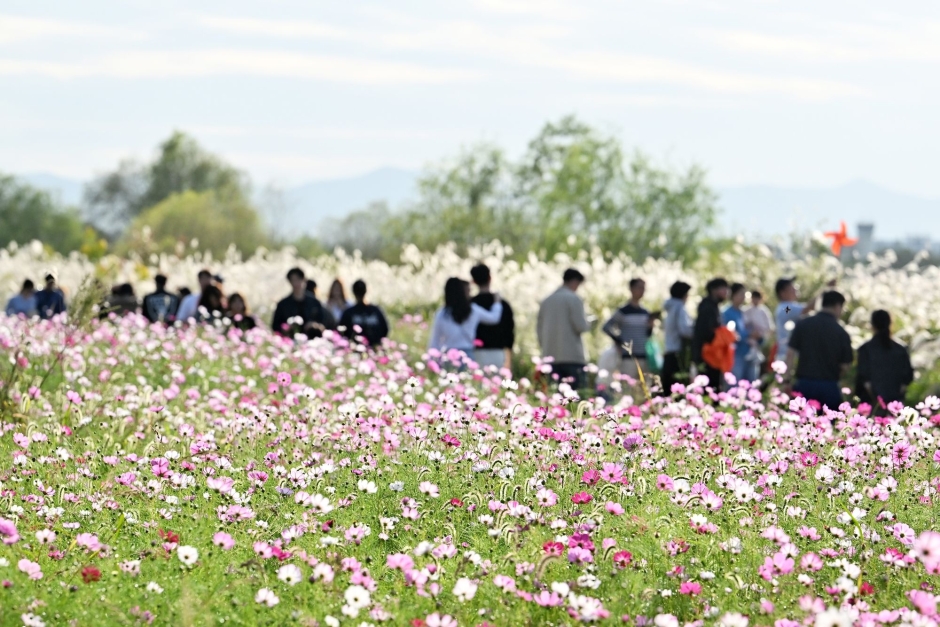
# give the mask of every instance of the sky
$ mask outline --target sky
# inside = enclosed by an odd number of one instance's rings
[[[418,169],[478,141],[496,142],[517,156],[545,122],[573,113],[670,166],[703,165],[713,186],[760,184],[827,188],[862,178],[907,193],[940,198],[940,79],[940,2],[658,0],[654,2],[538,0],[386,1],[236,0],[191,2],[5,0],[0,6],[0,171],[19,173],[47,172],[84,181],[115,166],[121,158],[145,159],[175,128],[191,133],[208,148],[249,172],[256,183],[286,185],[361,174],[383,166]]]

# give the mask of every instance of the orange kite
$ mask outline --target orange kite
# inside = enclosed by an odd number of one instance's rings
[[[848,247],[854,246],[859,240],[847,237],[847,228],[845,222],[843,221],[839,223],[841,226],[840,231],[826,232],[824,235],[829,238],[833,239],[831,246],[834,255],[839,256],[843,246]]]

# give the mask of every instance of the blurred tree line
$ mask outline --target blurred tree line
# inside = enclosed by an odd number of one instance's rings
[[[704,169],[694,166],[682,172],[656,168],[642,152],[627,155],[619,142],[570,116],[544,126],[518,162],[511,162],[499,147],[483,144],[464,150],[457,157],[427,171],[419,181],[418,199],[396,213],[379,202],[328,225],[321,239],[326,246],[361,251],[366,258],[397,259],[402,243],[412,243],[422,250],[432,250],[446,242],[455,242],[460,250],[496,239],[511,247],[517,258],[525,258],[530,253],[546,257],[595,245],[609,255],[625,253],[635,258],[658,257],[692,259],[698,255],[699,247],[716,217],[715,194],[706,186]]]
[[[86,186],[83,210],[58,206],[48,194],[6,177],[0,178],[0,245],[37,239],[63,253],[80,250],[96,257],[109,248],[120,254],[183,251],[198,241],[198,248],[221,257],[231,245],[248,256],[260,246],[275,247],[290,243],[309,256],[339,247],[393,263],[397,262],[403,245],[411,243],[423,250],[433,250],[445,242],[455,242],[459,250],[496,240],[510,246],[518,259],[533,253],[543,258],[596,245],[609,256],[623,252],[640,260],[649,256],[691,260],[699,256],[705,236],[716,218],[715,195],[705,183],[705,172],[696,165],[680,172],[656,167],[643,153],[626,154],[619,141],[570,116],[544,126],[518,161],[511,161],[497,145],[476,145],[428,170],[419,181],[417,198],[395,211],[378,202],[325,225],[319,233],[302,235],[290,241],[273,235],[280,217],[267,215],[253,198],[249,177],[201,147],[194,139],[178,131],[161,144],[150,162],[121,161],[113,172],[102,174]]]

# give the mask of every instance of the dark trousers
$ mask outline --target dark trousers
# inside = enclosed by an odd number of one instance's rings
[[[826,406],[832,410],[837,411],[839,406],[843,401],[842,392],[838,381],[811,379],[797,379],[793,388],[795,392],[799,393],[809,400],[817,400],[822,406]]]
[[[706,387],[710,387],[715,393],[721,392],[722,390],[723,375],[721,371],[704,363],[700,365],[699,373],[708,377],[709,381]]]
[[[681,367],[679,362],[678,353],[674,352],[664,353],[663,364],[660,376],[662,387],[662,394],[670,397],[672,385],[677,382],[677,375],[682,373]]]
[[[552,374],[557,376],[559,382],[565,381],[575,390],[583,389],[585,382],[584,364],[574,363],[552,363]]]

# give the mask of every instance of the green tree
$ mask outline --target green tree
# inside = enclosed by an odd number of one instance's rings
[[[117,237],[139,215],[172,195],[187,191],[216,191],[228,198],[240,197],[246,200],[250,192],[248,181],[244,174],[203,149],[196,140],[177,130],[160,146],[155,160],[148,164],[139,164],[129,160],[122,161],[115,171],[97,178],[85,188],[85,202],[94,221],[105,229],[110,236]]]
[[[135,219],[122,247],[126,250],[154,252],[172,252],[181,244],[187,247],[192,240],[198,240],[200,250],[209,251],[217,258],[223,257],[232,243],[244,255],[249,255],[269,242],[259,214],[240,194],[227,195],[216,191],[184,191],[170,196],[155,206],[145,211]]]
[[[344,218],[330,221],[326,224],[325,233],[322,237],[323,246],[329,251],[338,247],[348,252],[359,251],[365,259],[381,259],[393,264],[399,260],[401,251],[401,241],[393,232],[393,216],[385,201],[372,203],[364,209],[355,211]],[[300,245],[296,246],[300,252]]]
[[[84,241],[84,226],[77,209],[59,207],[48,192],[31,187],[10,176],[0,175],[0,247],[4,247],[13,242],[24,244],[37,239],[47,246],[61,253],[68,253],[79,249]]]
[[[501,149],[483,144],[464,151],[453,161],[426,173],[419,181],[419,200],[402,213],[391,216],[384,229],[398,245],[395,252],[400,252],[401,243],[411,242],[424,250],[433,250],[443,243],[454,242],[462,253],[470,246],[491,242],[496,239],[522,253],[529,249],[534,228],[514,199],[512,168]]]
[[[696,166],[681,174],[657,169],[639,152],[628,163],[616,138],[606,136],[569,115],[556,123],[548,123],[531,143],[517,170],[518,197],[538,227],[536,250],[549,257],[569,247],[579,248],[595,243],[605,252],[615,254],[624,252],[638,259],[654,256],[689,258],[696,256],[696,244],[714,222],[714,195],[705,184],[704,172]]]

